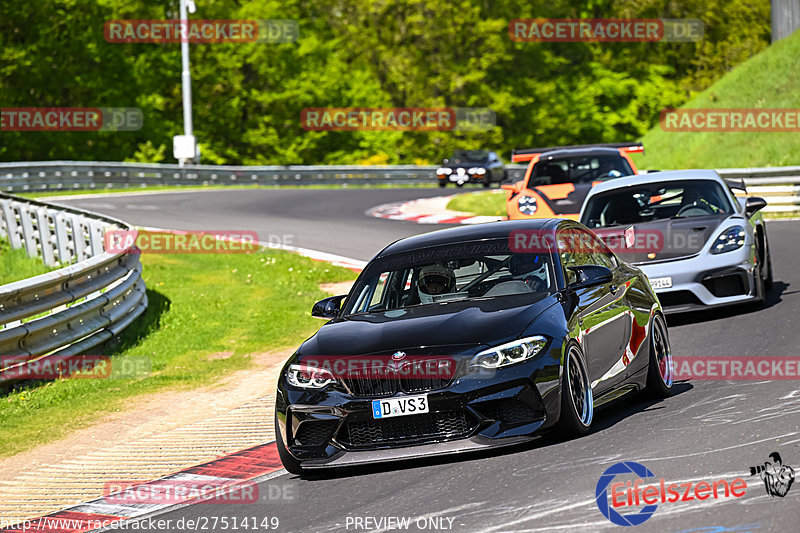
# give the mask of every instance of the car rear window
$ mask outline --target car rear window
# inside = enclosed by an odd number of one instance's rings
[[[616,178],[633,174],[633,170],[625,158],[617,154],[605,154],[601,155],[577,156],[554,158],[543,158],[535,164],[528,185],[533,187],[537,186],[567,183],[582,183]]]

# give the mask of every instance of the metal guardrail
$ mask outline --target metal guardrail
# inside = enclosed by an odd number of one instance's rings
[[[0,163],[0,191],[19,192],[50,190],[95,189],[153,186],[242,185],[254,184],[261,185],[299,185],[359,183],[418,183],[431,180],[437,167],[408,165],[380,166],[219,166],[198,165],[182,167],[170,164],[156,164],[55,161],[47,162]]]
[[[53,161],[36,162],[0,163],[0,191],[23,192],[50,190],[98,189],[157,186],[242,185],[253,184],[268,185],[361,184],[359,183],[399,184],[430,183],[438,166],[395,165],[391,166],[219,166],[199,165],[182,167],[170,164],[155,164],[99,162]],[[747,186],[778,187],[774,189],[756,189],[770,202],[767,211],[791,211],[800,209],[800,200],[796,186],[800,185],[800,166],[763,168],[717,169],[723,177],[744,179]],[[522,179],[527,165],[508,164],[506,168],[509,179],[513,181]]]
[[[44,358],[78,355],[118,334],[146,309],[147,301],[138,254],[129,249],[122,253],[112,254],[104,251],[104,234],[107,229],[132,229],[127,224],[112,218],[84,211],[16,197],[0,193],[0,235],[9,241],[13,248],[24,248],[31,257],[41,257],[45,264],[52,266],[67,265],[48,273],[0,286],[0,356],[7,356],[5,361],[0,360],[0,384],[21,374],[19,367]]]

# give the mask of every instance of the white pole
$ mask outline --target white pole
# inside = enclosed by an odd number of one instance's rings
[[[183,109],[184,135],[190,136],[193,135],[192,111],[191,80],[189,59],[188,26],[188,21],[187,4],[192,0],[180,0],[180,19],[182,31],[181,46],[182,66],[181,77],[182,85]],[[183,165],[185,161],[181,160],[179,164]],[[194,5],[192,5],[192,11],[194,11]]]

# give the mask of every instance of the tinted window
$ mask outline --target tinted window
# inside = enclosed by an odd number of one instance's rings
[[[498,248],[506,248],[504,253],[486,249],[484,253],[468,246],[441,247],[381,258],[370,263],[364,271],[345,306],[345,314],[356,314],[378,312],[415,306],[481,299],[529,295],[533,298],[540,298],[555,291],[556,286],[549,254],[527,253],[509,253],[506,241],[499,244]]]
[[[543,159],[535,164],[530,180],[530,186],[535,186],[565,183],[581,183],[614,178],[633,174],[632,169],[625,158],[617,154],[608,154],[606,155],[578,156],[566,158]]]
[[[597,265],[612,269],[617,266],[614,256],[603,242],[590,232],[577,228],[569,228],[558,232],[558,243],[561,262],[567,284],[573,283],[576,279],[575,273],[568,269],[572,266]]]
[[[733,214],[732,208],[723,188],[718,182],[711,180],[688,180],[628,187],[603,193],[593,197],[588,202],[581,222],[590,228],[628,225],[664,219]]]
[[[456,151],[452,158],[454,163],[477,162],[482,162],[487,161],[489,156],[489,152],[485,150],[465,150],[461,151]]]

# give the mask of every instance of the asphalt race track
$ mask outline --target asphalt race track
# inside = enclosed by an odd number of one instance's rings
[[[289,240],[283,244],[331,253],[354,259],[367,260],[391,242],[420,232],[431,231],[440,226],[411,224],[365,216],[365,211],[380,204],[412,200],[417,198],[440,196],[447,193],[439,189],[320,189],[314,190],[294,189],[276,190],[262,189],[135,195],[121,195],[78,199],[58,202],[108,214],[140,226],[150,226],[173,229],[245,230],[256,231],[261,241]]]
[[[262,502],[245,505],[201,504],[175,509],[157,518],[173,520],[171,531],[184,531],[174,526],[179,518],[224,517],[231,519],[279,517],[278,531],[394,531],[384,517],[410,517],[410,531],[590,531],[620,529],[601,514],[595,501],[595,488],[603,470],[622,460],[640,462],[668,484],[742,478],[749,483],[744,497],[660,504],[650,519],[628,531],[689,532],[797,531],[800,523],[800,479],[783,498],[769,496],[758,476],[750,476],[749,466],[762,465],[775,450],[800,474],[800,382],[792,380],[774,381],[693,381],[676,383],[673,397],[659,403],[635,396],[596,414],[592,433],[581,439],[563,442],[551,434],[528,446],[469,455],[354,469],[305,480],[284,473],[261,483]],[[218,191],[77,199],[61,202],[101,212],[141,225],[186,229],[250,229],[262,235],[294,234],[292,245],[366,260],[386,244],[400,237],[436,229],[431,226],[369,218],[363,212],[377,204],[443,194],[438,190],[272,190]],[[800,221],[776,221],[768,224],[776,284],[764,309],[744,308],[669,319],[673,355],[800,356]],[[287,487],[292,500],[270,502],[268,494]],[[157,531],[142,523],[140,531]]]

